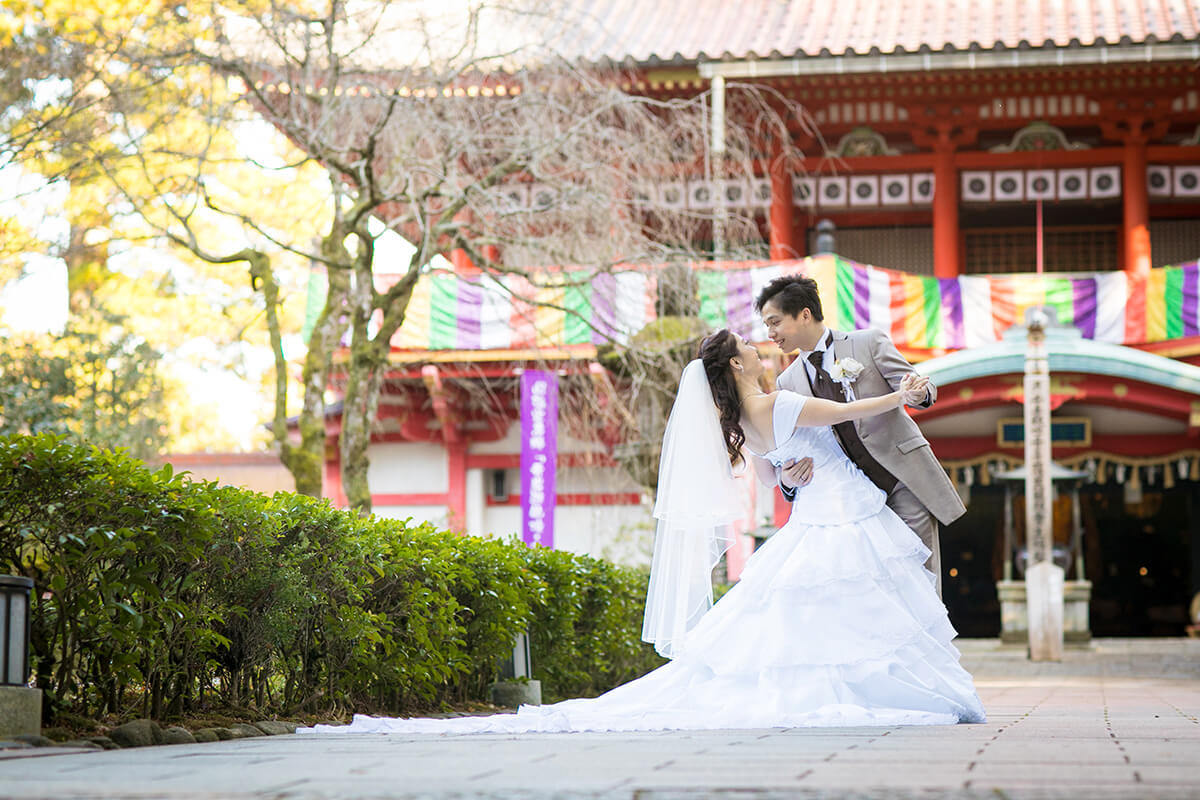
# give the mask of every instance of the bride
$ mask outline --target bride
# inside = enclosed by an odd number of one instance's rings
[[[764,369],[753,345],[723,329],[702,341],[699,357],[685,367],[664,438],[655,515],[658,525],[642,636],[671,662],[593,699],[574,699],[547,706],[522,706],[517,713],[446,719],[393,719],[356,715],[350,726],[318,725],[297,733],[444,733],[600,731],[930,724],[985,721],[984,710],[951,642],[956,634],[935,591],[934,576],[923,566],[930,552],[885,502],[885,495],[843,454],[830,425],[868,417],[925,397],[928,379],[908,375],[896,393],[841,404],[784,391],[764,393],[758,385]],[[797,493],[789,521],[749,558],[739,582],[713,606],[710,572],[732,541],[725,528],[743,515],[731,467],[745,465],[749,452],[763,481],[773,486],[776,477],[767,464],[812,455],[813,479]]]

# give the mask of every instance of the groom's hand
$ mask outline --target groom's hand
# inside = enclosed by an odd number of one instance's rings
[[[905,404],[911,406],[922,406],[928,399],[931,382],[928,377],[920,376],[910,372],[901,380],[899,390],[903,395]]]
[[[784,462],[781,468],[780,483],[786,489],[792,489],[804,486],[811,481],[813,470],[813,460],[810,456],[799,459],[789,459]]]

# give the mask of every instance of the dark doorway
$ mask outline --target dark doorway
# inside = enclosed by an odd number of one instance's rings
[[[1088,485],[1080,489],[1085,577],[1092,582],[1090,625],[1093,637],[1181,636],[1187,631],[1189,603],[1200,588],[1200,481],[1180,480],[1170,489],[1157,485],[1129,495],[1122,484]],[[1003,572],[1004,488],[976,486],[971,489],[967,513],[953,524],[941,528],[943,596],[952,623],[963,637],[997,637],[1000,632],[1000,613],[996,584]],[[1014,499],[1014,532],[1018,545],[1024,538],[1023,505],[1019,496]],[[1056,504],[1056,518],[1067,510],[1065,500]],[[1066,578],[1075,579],[1073,558]]]
[[[961,636],[969,638],[998,637],[1000,633],[1000,609],[995,583],[1001,578],[1004,492],[1002,488],[975,486],[971,490],[966,514],[949,526],[943,526],[940,531],[942,564],[943,596],[951,621]]]
[[[1091,625],[1094,636],[1177,636],[1185,633],[1189,603],[1196,590],[1193,569],[1197,540],[1195,512],[1196,482],[1187,481],[1170,488],[1146,489],[1128,498],[1123,486],[1090,486],[1085,489],[1086,507],[1095,524],[1088,526],[1092,544],[1087,548],[1089,577],[1092,581]]]

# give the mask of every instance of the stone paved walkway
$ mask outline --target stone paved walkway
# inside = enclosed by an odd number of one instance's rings
[[[283,736],[121,751],[83,752],[46,749],[0,753],[0,796],[11,798],[335,798],[587,798],[633,800],[812,798],[1090,798],[1194,798],[1200,796],[1200,681],[1191,676],[1200,657],[1200,642],[1158,640],[1161,644],[1103,642],[1056,665],[1029,665],[1018,652],[989,643],[963,642],[964,662],[973,668],[990,720],[982,725],[877,728],[439,737],[385,736]]]

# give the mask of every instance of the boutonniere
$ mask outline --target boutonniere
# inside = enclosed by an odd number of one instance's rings
[[[855,381],[859,376],[864,368],[863,364],[852,358],[848,357],[835,361],[830,371],[830,378],[841,383],[845,386]]]

